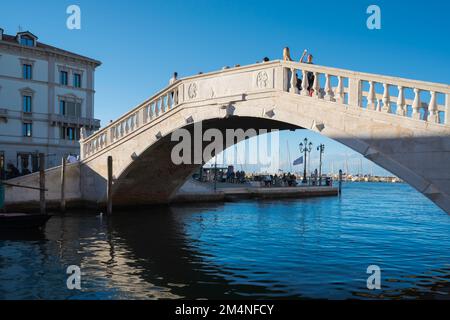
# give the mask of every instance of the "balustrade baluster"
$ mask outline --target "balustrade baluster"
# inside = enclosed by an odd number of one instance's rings
[[[159,111],[159,100],[156,100],[155,103],[155,116],[158,117],[160,112]]]
[[[170,91],[167,96],[168,101],[167,106],[169,111],[173,106],[173,100],[172,102],[173,96],[173,91]]]
[[[148,110],[149,106],[147,104],[142,110],[142,118],[143,124],[147,123],[148,117]]]
[[[298,94],[297,81],[296,70],[295,68],[291,68],[291,76],[290,87],[289,91],[290,93],[294,93]]]
[[[333,91],[331,85],[330,76],[329,74],[325,74],[325,89],[324,87],[325,93],[325,100],[329,101],[333,101]]]
[[[114,126],[109,129],[110,135],[110,141],[113,142],[115,141]]]
[[[160,115],[164,113],[164,101],[163,97],[161,97],[157,100],[159,100],[159,113]]]
[[[302,83],[302,88],[301,95],[304,96],[309,96],[308,87],[309,86],[307,74],[308,73],[307,71],[303,69],[302,72],[302,78],[303,76]]]
[[[155,117],[155,102],[152,102],[150,106],[149,113],[150,111],[149,117],[152,121]]]
[[[120,137],[122,138],[124,135],[124,125],[122,120],[120,123]]]
[[[316,99],[320,99],[321,98],[320,85],[320,81],[319,76],[321,75],[317,72],[314,72],[314,80],[312,88],[314,91],[314,95]]]
[[[438,109],[436,99],[436,93],[435,91],[431,91],[430,94],[431,95],[429,104],[428,108],[429,112],[429,116],[428,116],[427,120],[431,122],[438,123],[439,121]]]
[[[412,118],[416,119],[420,119],[420,110],[421,106],[420,91],[418,88],[414,88],[415,97],[412,106]]]
[[[402,86],[398,86],[398,92],[397,105],[397,109],[396,111],[397,115],[404,116],[406,115],[406,107],[404,93],[404,89]]]
[[[148,116],[148,121],[151,121],[153,118],[153,114],[152,109],[153,105],[151,102],[148,107],[148,111],[147,118]]]
[[[133,115],[135,114],[131,115],[129,119],[130,125],[130,130],[131,132],[134,131],[135,125],[135,115]]]
[[[136,112],[135,115],[135,127],[136,129],[139,128],[140,125],[139,120],[139,112]]]
[[[176,106],[178,105],[178,89],[175,89],[174,92],[173,99],[174,101],[173,105]]]
[[[125,128],[125,134],[128,134],[129,130],[129,122],[128,120],[130,119],[126,119],[124,122]]]
[[[343,104],[345,99],[344,98],[344,94],[343,81],[341,76],[338,76],[338,84],[336,88],[336,94],[335,92],[336,101]]]
[[[389,113],[390,113],[390,99],[389,88],[389,84],[385,83],[383,85],[384,92],[383,95],[383,103],[382,112]]]
[[[169,111],[171,108],[171,102],[172,92],[168,92],[167,95],[167,110],[165,111]]]
[[[377,110],[376,102],[377,102],[375,90],[375,84],[373,81],[369,81],[369,90],[367,99],[368,103],[367,104],[367,109]]]

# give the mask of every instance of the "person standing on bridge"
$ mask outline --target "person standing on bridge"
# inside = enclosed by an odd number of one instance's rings
[[[177,81],[178,73],[176,72],[174,72],[172,77],[169,81],[169,85],[171,85]]]
[[[283,50],[283,61],[292,61],[292,59],[290,55],[290,51],[289,47],[285,47]]]
[[[283,50],[283,61],[292,61],[292,59],[290,55],[290,51],[289,47],[285,47]],[[290,69],[291,68],[288,68],[287,73],[287,80],[288,86],[290,85],[291,81],[292,73]]]
[[[314,83],[315,77],[313,72],[309,72],[309,70],[307,73],[308,85],[307,89],[309,93],[309,94],[311,97],[314,91],[312,88]],[[299,62],[301,63],[312,64],[313,64],[313,56],[312,54],[308,54],[307,58],[307,62],[303,61],[305,56],[306,56],[307,50],[305,49],[301,58]]]

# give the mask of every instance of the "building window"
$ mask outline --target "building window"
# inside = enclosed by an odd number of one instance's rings
[[[21,45],[33,47],[34,45],[34,39],[28,36],[24,35],[23,34],[20,38],[20,43]]]
[[[81,75],[77,73],[74,73],[73,78],[73,86],[76,88],[81,88]]]
[[[60,103],[60,113],[61,115],[65,115],[66,111],[65,113],[66,107],[66,102],[63,100],[61,100]]]
[[[80,128],[70,127],[61,127],[61,139],[74,141],[78,141],[80,138]]]
[[[26,79],[31,80],[32,78],[32,65],[28,64],[23,64],[23,79]]]
[[[23,136],[26,137],[32,137],[32,123],[23,123]]]
[[[65,116],[76,117],[81,117],[81,103],[62,100],[60,102],[60,114]]]
[[[27,112],[28,113],[32,112],[32,97],[27,95],[24,95],[23,98],[23,112]]]
[[[60,71],[60,84],[63,85],[67,86],[68,84],[68,72],[66,71]]]

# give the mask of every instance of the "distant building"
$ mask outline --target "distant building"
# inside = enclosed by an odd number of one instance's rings
[[[84,128],[88,134],[100,128],[100,121],[94,118],[94,71],[101,64],[99,61],[38,42],[38,38],[30,32],[19,32],[15,36],[4,34],[4,30],[0,28],[0,169],[5,169],[6,164],[10,163],[17,167],[21,173],[35,172],[39,169],[38,152],[47,154],[46,166],[50,167],[60,164],[61,157],[71,154],[79,154],[79,147],[80,129]]]

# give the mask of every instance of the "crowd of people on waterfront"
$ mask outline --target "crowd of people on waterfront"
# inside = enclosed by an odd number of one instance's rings
[[[234,171],[227,172],[226,181],[226,182],[231,183],[245,183],[246,181],[246,175],[245,171],[241,170],[243,171],[238,171],[234,172]]]
[[[263,183],[265,187],[290,187],[297,186],[297,177],[289,172],[290,173],[285,173],[278,175],[279,174],[263,175],[252,175],[252,181],[259,181]]]

